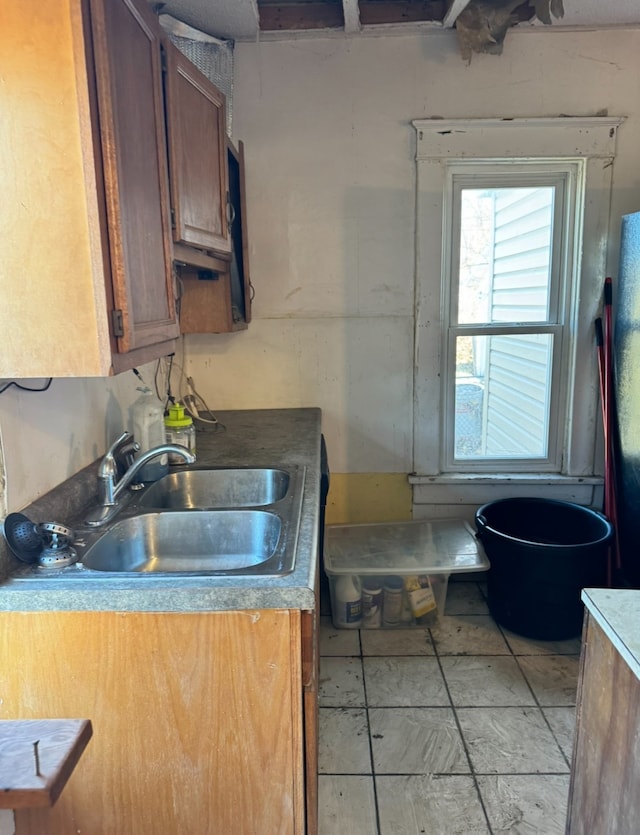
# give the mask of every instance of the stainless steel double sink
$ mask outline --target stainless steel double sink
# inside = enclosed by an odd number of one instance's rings
[[[176,470],[127,497],[122,509],[110,523],[99,529],[85,527],[78,530],[75,546],[80,562],[65,571],[68,576],[87,576],[87,572],[106,575],[246,575],[275,576],[290,573],[294,567],[304,485],[304,467],[294,466],[213,468],[190,465]]]

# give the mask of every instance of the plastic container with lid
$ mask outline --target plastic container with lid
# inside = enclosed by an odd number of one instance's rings
[[[368,586],[375,579],[383,588],[382,622],[363,616],[361,628],[394,628],[435,624],[444,611],[449,577],[452,573],[479,572],[489,570],[489,563],[470,525],[463,520],[442,520],[326,526],[324,564],[330,588],[334,626],[344,628],[335,615],[336,590],[343,576],[358,577],[363,587],[363,605]],[[413,610],[411,622],[407,623],[405,613]]]
[[[166,442],[163,405],[147,386],[137,388],[142,394],[131,406],[132,430],[135,441],[140,445],[140,453],[143,453]],[[142,468],[138,475],[137,482],[154,482],[168,473],[168,461],[166,453],[153,459]]]
[[[185,413],[185,407],[180,403],[176,403],[168,408],[168,414],[164,419],[165,430],[168,443],[180,444],[184,446],[195,455],[196,449],[196,438],[195,429],[191,416]],[[169,454],[169,464],[180,464],[184,463],[184,459],[179,456],[174,454]]]

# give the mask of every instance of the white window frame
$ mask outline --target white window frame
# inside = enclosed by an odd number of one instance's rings
[[[442,369],[443,403],[441,433],[441,468],[443,472],[532,472],[561,472],[563,431],[560,425],[566,406],[566,392],[560,382],[570,371],[572,320],[572,292],[577,286],[577,263],[572,253],[579,251],[582,227],[581,216],[576,217],[576,206],[581,206],[584,181],[584,160],[472,160],[445,162],[443,288],[442,293],[443,325]],[[555,188],[554,232],[548,321],[533,322],[517,327],[522,332],[551,334],[554,339],[550,388],[551,397],[548,438],[549,444],[546,457],[534,459],[473,459],[462,461],[454,459],[454,422],[448,418],[455,408],[455,340],[457,335],[514,333],[516,329],[505,323],[480,326],[454,323],[453,316],[457,303],[456,295],[460,248],[460,226],[456,211],[460,207],[459,197],[463,188],[502,187],[550,186]]]
[[[600,307],[605,271],[613,161],[618,128],[623,120],[617,117],[560,117],[535,119],[415,120],[417,181],[416,220],[416,309],[414,386],[414,485],[452,479],[442,458],[444,393],[441,374],[443,361],[450,269],[447,242],[451,237],[447,224],[451,224],[450,207],[447,202],[447,177],[455,161],[473,160],[478,161],[537,160],[577,165],[583,172],[582,235],[573,244],[573,293],[569,303],[570,345],[565,351],[566,399],[557,418],[559,451],[552,467],[558,478],[594,476],[599,387],[592,325]],[[513,462],[503,464],[504,479],[519,471]],[[536,476],[546,468],[529,466],[529,472]],[[495,468],[482,466],[481,473],[496,475]]]

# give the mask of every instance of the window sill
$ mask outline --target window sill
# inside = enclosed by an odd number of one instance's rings
[[[568,486],[573,485],[601,485],[603,481],[603,476],[569,476],[546,473],[496,473],[492,474],[482,473],[445,473],[447,474],[430,475],[408,474],[408,482],[413,485],[433,485],[442,484],[466,486],[475,484],[482,485],[508,484],[513,485],[533,485],[537,487],[548,485]]]
[[[470,520],[479,506],[497,499],[516,497],[536,497],[567,501],[600,508],[603,500],[602,476],[566,476],[548,473],[496,473],[492,474],[458,473],[448,473],[434,476],[411,474],[407,478],[411,485],[413,518],[464,518]]]

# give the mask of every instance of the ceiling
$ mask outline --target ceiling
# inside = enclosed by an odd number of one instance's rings
[[[298,0],[287,2],[276,0],[168,0],[164,4],[149,0],[154,7],[197,29],[219,38],[246,41],[345,34],[350,36],[421,31],[427,28],[461,27],[463,20],[471,15],[472,10],[484,17],[509,16],[508,25],[542,25],[540,18],[545,16],[545,9],[551,8],[550,22],[555,26],[596,28],[640,24],[640,2],[635,0],[541,0]]]

